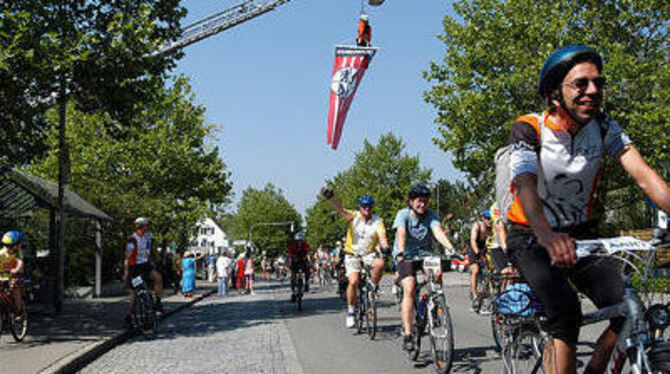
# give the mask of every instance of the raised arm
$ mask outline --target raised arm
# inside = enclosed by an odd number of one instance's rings
[[[350,216],[345,209],[341,206],[339,202],[335,199],[333,191],[324,186],[324,187],[321,188],[321,193],[331,204],[336,211],[337,211],[341,218],[346,219],[344,220],[349,219]]]

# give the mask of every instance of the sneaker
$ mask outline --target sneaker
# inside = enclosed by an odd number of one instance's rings
[[[157,299],[155,305],[155,306],[154,310],[161,314],[164,314],[164,309],[162,303],[160,299]]]
[[[413,341],[412,336],[411,334],[409,335],[403,335],[403,349],[407,351],[413,351],[414,349],[414,339]]]
[[[476,313],[478,313],[481,307],[481,299],[478,297],[474,299],[472,303],[472,310]]]
[[[346,322],[346,327],[349,328],[353,328],[355,325],[355,321],[354,314],[353,312],[349,312],[347,313]]]
[[[392,294],[395,295],[397,294],[398,290],[396,285],[394,284],[393,283],[391,290]]]

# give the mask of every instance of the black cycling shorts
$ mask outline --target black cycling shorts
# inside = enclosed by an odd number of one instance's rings
[[[291,272],[295,274],[299,270],[301,269],[305,274],[307,274],[309,269],[307,265],[307,262],[303,260],[303,261],[298,260],[296,261],[292,261],[291,264],[290,268]]]
[[[409,277],[415,277],[417,272],[421,270],[423,266],[423,262],[419,261],[414,261],[408,260],[406,261],[402,260],[397,265],[397,269],[399,282],[402,282],[403,279]]]
[[[156,270],[150,262],[146,262],[141,264],[131,265],[129,267],[129,276],[126,282],[126,286],[132,289],[131,282],[132,279],[138,276],[142,276],[142,278],[146,280],[151,272],[151,271]]]
[[[545,248],[539,245],[532,231],[510,228],[508,235],[508,253],[510,260],[529,284],[533,292],[542,305],[547,317],[547,329],[552,336],[571,344],[577,344],[582,315],[581,308],[577,295],[570,282],[581,292],[585,294],[599,309],[621,302],[623,297],[624,283],[619,262],[613,258],[591,257],[578,260],[577,264],[569,269],[561,269],[551,265],[551,261],[548,253]],[[610,326],[615,332],[619,332],[623,323],[623,318],[615,318],[610,321]]]

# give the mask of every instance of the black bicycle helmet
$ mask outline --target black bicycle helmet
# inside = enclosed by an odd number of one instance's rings
[[[602,69],[603,63],[600,54],[590,47],[585,45],[573,44],[558,49],[551,54],[545,62],[539,74],[538,83],[538,90],[541,97],[546,100],[551,93],[564,78],[570,69],[580,62],[589,61],[595,64],[600,72]]]
[[[430,189],[424,184],[417,184],[410,189],[408,193],[408,198],[413,199],[419,197],[430,197],[431,193]]]

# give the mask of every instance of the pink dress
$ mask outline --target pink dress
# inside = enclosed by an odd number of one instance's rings
[[[245,276],[253,276],[255,271],[254,270],[254,263],[252,259],[250,259],[246,261],[245,266],[245,270],[244,272]]]

